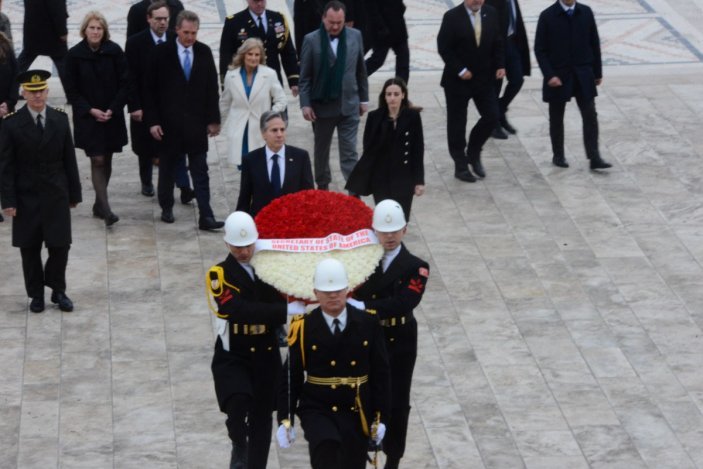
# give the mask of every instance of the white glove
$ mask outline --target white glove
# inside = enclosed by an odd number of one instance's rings
[[[362,301],[357,300],[353,298],[348,298],[346,302],[350,304],[353,306],[358,309],[365,310],[365,303]]]
[[[305,314],[305,304],[301,301],[297,300],[299,301],[294,301],[290,303],[288,303],[287,308],[287,314],[290,315],[298,315]]]
[[[287,427],[285,424],[281,424],[277,429],[276,436],[278,443],[281,448],[288,448],[294,443],[295,439],[295,432],[294,427],[290,426]]]
[[[380,444],[383,439],[385,435],[386,430],[386,426],[382,423],[378,423],[377,425],[375,424],[372,425],[372,433],[375,426],[375,436],[374,440],[377,445]]]

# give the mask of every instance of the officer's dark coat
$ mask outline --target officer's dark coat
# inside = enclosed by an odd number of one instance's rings
[[[69,204],[76,204],[82,201],[79,175],[67,114],[47,106],[45,129],[43,133],[39,131],[26,106],[4,120],[0,134],[0,196],[2,208],[15,207],[18,213],[13,220],[12,244],[16,247],[32,247],[44,241],[47,246],[61,247],[71,245],[71,221]]]
[[[278,78],[282,85],[281,64],[284,68],[289,86],[297,86],[299,77],[298,58],[291,34],[290,26],[284,16],[276,11],[266,10],[267,31],[265,37],[261,37],[259,30],[248,9],[226,18],[221,36],[220,49],[220,76],[224,77],[232,60],[238,49],[246,39],[256,37],[263,40],[266,54],[266,65],[276,71]]]
[[[224,413],[226,400],[233,394],[240,393],[261,397],[262,389],[267,391],[274,405],[276,385],[281,372],[281,362],[275,328],[286,322],[286,303],[274,288],[263,282],[257,276],[254,281],[232,255],[228,255],[225,261],[219,264],[224,270],[225,281],[237,289],[225,287],[223,293],[216,300],[220,315],[228,315],[230,324],[229,343],[229,352],[223,349],[221,339],[217,338],[212,365],[216,394],[220,408]],[[247,324],[266,325],[270,329],[269,333],[258,335],[233,335],[233,324],[243,325]]]
[[[293,413],[300,417],[305,433],[305,437],[313,449],[321,440],[338,438],[339,433],[337,425],[354,425],[349,433],[359,434],[362,439],[359,414],[353,411],[357,389],[346,386],[331,387],[311,384],[304,381],[304,369],[310,377],[352,377],[368,375],[369,382],[361,385],[360,395],[369,426],[373,422],[376,412],[380,412],[382,422],[387,418],[390,406],[388,358],[381,328],[376,317],[347,304],[347,324],[339,339],[335,339],[326,322],[319,307],[304,317],[303,333],[289,349],[289,360],[285,362],[278,403],[278,421],[289,418],[293,421]],[[301,342],[305,352],[305,368],[302,363]],[[286,373],[290,361],[290,376]],[[290,395],[288,395],[288,380],[290,380]]]
[[[365,283],[354,292],[354,298],[363,301],[367,310],[372,311],[381,319],[405,317],[407,322],[403,325],[383,328],[391,364],[392,384],[392,408],[408,407],[412,374],[417,353],[417,324],[412,312],[421,301],[429,275],[429,267],[428,263],[413,255],[402,245],[399,253],[384,273],[380,267],[369,277]]]
[[[59,38],[68,34],[67,25],[68,14],[65,0],[24,0],[25,10],[23,28],[23,49],[26,53],[41,55],[60,55],[66,52],[68,44]]]

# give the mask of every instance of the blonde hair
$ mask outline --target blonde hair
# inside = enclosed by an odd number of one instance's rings
[[[80,29],[80,34],[81,38],[86,38],[86,31],[88,26],[90,22],[94,20],[98,21],[104,30],[103,35],[101,42],[104,42],[110,39],[109,27],[106,19],[103,14],[97,11],[89,11],[85,16],[81,24]]]
[[[258,38],[247,38],[238,49],[236,53],[233,57],[233,59],[229,69],[232,69],[243,66],[244,62],[244,56],[251,50],[255,48],[259,49],[261,54],[260,59],[260,64],[266,64],[266,53],[263,42]]]

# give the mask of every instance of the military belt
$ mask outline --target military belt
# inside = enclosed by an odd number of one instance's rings
[[[398,316],[380,320],[380,325],[386,327],[394,327],[398,326],[405,325],[409,320],[407,316]]]
[[[353,377],[318,377],[307,375],[307,382],[311,384],[317,385],[334,387],[339,386],[349,386],[354,388],[368,382],[368,375]]]
[[[235,324],[231,324],[231,328],[232,334],[237,335],[259,335],[266,334],[269,330],[266,325],[260,324],[256,325],[244,324]]]

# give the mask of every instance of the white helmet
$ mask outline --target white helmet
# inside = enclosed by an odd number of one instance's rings
[[[374,230],[381,232],[395,232],[404,228],[407,224],[403,210],[399,203],[391,199],[386,199],[377,204],[374,210],[372,226]]]
[[[230,214],[227,218],[224,226],[225,234],[223,238],[225,242],[233,246],[240,247],[248,246],[254,243],[258,238],[258,232],[254,220],[247,212],[237,211]]]
[[[314,289],[325,292],[329,292],[342,290],[348,287],[348,277],[344,265],[339,261],[333,258],[327,258],[318,263],[315,270],[314,279]]]

